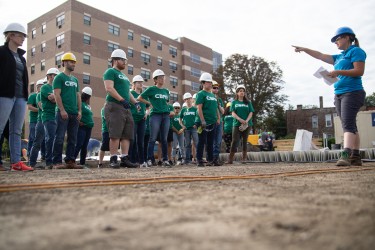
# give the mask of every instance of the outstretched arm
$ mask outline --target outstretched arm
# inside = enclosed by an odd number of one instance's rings
[[[324,54],[318,51],[313,50],[306,48],[298,46],[291,45],[295,48],[295,52],[304,52],[309,55],[313,57],[329,64],[332,64],[332,66],[334,62],[332,56],[330,55]]]

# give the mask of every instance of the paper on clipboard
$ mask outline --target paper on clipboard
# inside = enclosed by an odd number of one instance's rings
[[[330,86],[331,85],[339,80],[337,77],[333,78],[329,76],[328,77],[329,72],[328,70],[322,67],[320,67],[313,75],[318,78],[323,78],[324,82],[328,85]]]

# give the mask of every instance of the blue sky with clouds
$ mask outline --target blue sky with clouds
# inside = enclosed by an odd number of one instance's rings
[[[373,13],[375,9],[375,1],[331,0],[300,1],[294,0],[231,0],[197,0],[183,1],[161,0],[124,1],[116,0],[103,1],[93,0],[81,0],[81,2],[171,38],[175,38],[184,36],[203,44],[223,54],[223,60],[234,53],[260,56],[269,61],[276,61],[283,71],[285,83],[283,93],[289,96],[289,100],[286,104],[318,105],[320,96],[324,96],[324,107],[333,107],[333,88],[324,84],[322,80],[316,78],[312,75],[321,65],[332,70],[332,66],[316,60],[303,53],[295,53],[291,45],[303,46],[329,54],[336,54],[341,52],[329,41],[336,29],[341,26],[350,26],[357,35],[361,47],[367,52],[366,68],[363,80],[365,89],[368,94],[375,93],[375,20]],[[4,29],[9,22],[19,22],[25,25],[51,9],[63,3],[65,0],[45,0],[15,2],[0,0],[0,8],[2,13],[0,21],[0,31]],[[0,43],[3,44],[3,37],[0,37]]]

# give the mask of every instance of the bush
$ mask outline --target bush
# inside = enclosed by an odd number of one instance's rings
[[[335,138],[329,138],[327,141],[328,146],[327,144],[327,146],[331,149],[332,149],[331,145],[334,144],[335,144]]]

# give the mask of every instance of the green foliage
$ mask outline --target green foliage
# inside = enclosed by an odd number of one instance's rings
[[[260,123],[263,130],[268,131],[272,131],[276,136],[276,138],[278,138],[286,136],[287,130],[286,118],[286,114],[284,109],[283,106],[279,105],[275,105],[274,109],[269,113],[267,115]]]
[[[249,58],[247,55],[235,54],[226,59],[223,73],[224,77],[225,89],[227,96],[235,97],[235,89],[237,85],[241,84],[245,85],[248,97],[252,103],[255,111],[253,117],[254,126],[255,128],[259,118],[261,121],[263,115],[274,113],[275,106],[281,106],[287,99],[286,95],[278,94],[283,89],[282,84],[284,84],[282,77],[283,72],[275,62],[267,62],[264,58],[253,56]]]
[[[281,140],[291,139],[295,139],[295,134],[291,133],[287,134],[286,136],[278,138]]]
[[[375,106],[375,92],[373,93],[371,94],[373,95],[366,96],[365,101],[365,105],[368,106]]]
[[[328,146],[327,144],[327,146],[331,149],[332,149],[331,146],[333,144],[335,144],[335,138],[333,137],[334,138],[329,138],[327,141]]]

